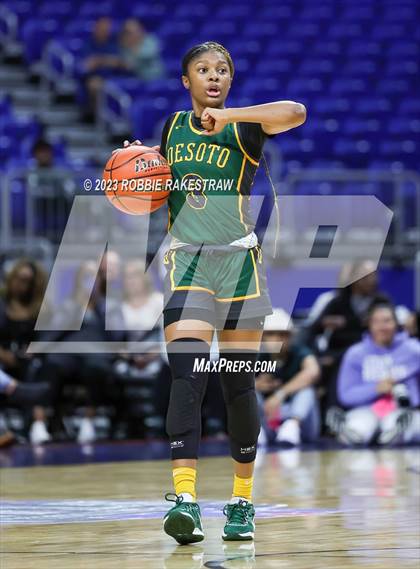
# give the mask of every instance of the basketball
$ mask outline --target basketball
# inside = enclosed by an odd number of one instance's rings
[[[124,213],[135,215],[143,215],[148,214],[158,209],[167,201],[169,193],[168,185],[172,178],[170,168],[164,157],[155,149],[145,146],[136,145],[118,150],[112,154],[105,167],[103,177],[105,194],[112,205]]]

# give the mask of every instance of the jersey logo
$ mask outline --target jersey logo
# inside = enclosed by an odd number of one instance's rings
[[[182,182],[181,187],[184,183],[186,187],[194,188],[189,190],[186,196],[186,201],[188,205],[194,209],[204,209],[207,203],[207,197],[204,192],[205,183],[202,177],[197,174],[187,174],[182,178]]]

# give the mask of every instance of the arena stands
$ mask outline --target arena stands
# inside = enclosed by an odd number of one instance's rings
[[[193,44],[211,39],[223,43],[231,52],[236,68],[229,106],[243,106],[281,99],[300,100],[308,108],[308,120],[300,129],[268,141],[265,152],[277,194],[307,198],[322,196],[375,196],[394,213],[378,273],[381,287],[394,302],[415,310],[415,255],[420,243],[420,179],[418,163],[420,140],[419,62],[420,58],[420,4],[415,0],[342,0],[303,0],[229,1],[179,0],[175,5],[166,1],[130,2],[123,0],[2,0],[0,14],[0,282],[18,257],[36,258],[50,270],[62,238],[74,197],[83,193],[82,180],[98,178],[109,155],[126,138],[138,138],[149,144],[159,144],[162,125],[170,113],[191,106],[180,80],[182,56]],[[108,19],[116,53],[126,21],[136,18],[153,39],[158,72],[144,77],[119,63],[102,74],[93,110],[89,108],[85,64],[95,24],[102,18]],[[283,225],[283,263],[293,267],[313,240],[313,232],[305,230],[312,223],[310,209],[301,212],[295,229]],[[147,378],[138,377],[132,415],[141,414],[143,425],[134,433],[162,433],[162,411],[156,412]],[[256,227],[262,237],[272,210],[272,192],[263,167],[255,178],[255,192],[266,198]],[[295,307],[296,324],[304,319],[320,291],[307,285],[298,297]],[[361,227],[352,228],[354,241],[373,243],[379,230],[366,216]],[[283,306],[281,266],[268,268],[274,305]],[[154,216],[152,258],[161,243],[166,211]],[[86,210],[83,225],[84,236],[94,235],[100,210]],[[71,267],[62,279],[59,299],[65,297],[78,267]],[[130,229],[130,220],[120,218],[119,235]],[[344,243],[340,251],[344,261],[352,260]],[[45,163],[39,160],[40,148],[51,155]],[[125,383],[131,381],[125,367],[121,374]],[[268,234],[267,244],[273,243],[274,231]],[[117,421],[123,403],[118,398]],[[331,239],[327,234],[325,241],[329,248]]]

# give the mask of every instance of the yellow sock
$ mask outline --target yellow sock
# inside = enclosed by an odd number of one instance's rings
[[[252,501],[253,475],[249,478],[242,478],[234,474],[234,482],[233,489],[232,498],[238,497],[242,497],[251,502]]]
[[[173,469],[173,479],[175,491],[177,495],[184,493],[188,493],[192,495],[195,501],[196,497],[196,491],[195,487],[196,481],[196,469],[189,467],[178,467]]]

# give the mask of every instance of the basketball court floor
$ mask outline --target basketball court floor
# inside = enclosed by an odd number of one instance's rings
[[[1,569],[210,569],[321,569],[334,568],[399,569],[420,567],[420,453],[416,448],[388,450],[287,450],[258,453],[254,496],[257,512],[256,543],[243,542],[225,544],[220,538],[224,520],[221,510],[231,491],[231,464],[228,456],[208,456],[200,460],[198,488],[206,537],[204,542],[191,546],[179,546],[162,532],[162,517],[170,505],[163,501],[163,493],[172,491],[169,462],[159,458],[165,450],[161,443],[119,443],[92,447],[53,445],[38,449],[16,447],[0,453],[1,511]],[[217,454],[220,449],[204,442],[201,454]]]

